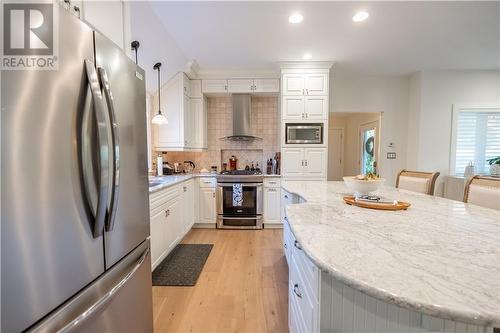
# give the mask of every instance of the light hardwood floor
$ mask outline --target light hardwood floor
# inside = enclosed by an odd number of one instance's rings
[[[192,229],[182,243],[210,243],[214,246],[196,285],[192,287],[153,287],[153,310],[155,332],[288,332],[288,270],[282,248],[282,229],[243,230]]]

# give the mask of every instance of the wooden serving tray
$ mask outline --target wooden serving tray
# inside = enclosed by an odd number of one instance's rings
[[[354,196],[346,196],[344,197],[343,198],[344,202],[350,205],[358,206],[359,207],[372,209],[383,210],[390,210],[394,211],[399,210],[406,210],[409,206],[410,208],[411,204],[406,202],[399,201],[395,204],[379,203],[375,202],[357,201],[356,201]]]

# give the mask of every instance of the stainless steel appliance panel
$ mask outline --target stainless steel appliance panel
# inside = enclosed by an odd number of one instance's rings
[[[106,225],[105,242],[106,268],[110,267],[141,243],[149,236],[149,200],[147,162],[147,148],[145,75],[144,71],[125,55],[121,49],[100,33],[95,31],[96,62],[103,92],[107,96],[106,103],[109,111],[110,121],[114,123],[113,130],[110,134],[113,138],[115,147],[110,168],[115,171],[112,178],[114,191],[110,197],[108,212],[108,220]]]
[[[79,135],[85,108],[90,106],[90,92],[86,76],[85,60],[94,61],[92,29],[64,10],[59,11],[59,69],[51,71],[3,71],[1,97],[1,175],[2,179],[1,224],[1,286],[2,332],[16,332],[24,330],[97,278],[104,271],[103,236],[93,236],[94,219],[86,204],[80,165]]]
[[[148,239],[98,279],[71,299],[57,310],[33,327],[30,331],[39,333],[46,332],[153,332],[151,275],[150,268],[151,263],[150,252],[150,243]]]

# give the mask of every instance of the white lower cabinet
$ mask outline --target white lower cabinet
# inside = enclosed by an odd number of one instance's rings
[[[215,177],[200,177],[199,180],[199,217],[198,226],[215,226],[216,220],[216,190],[217,182]]]
[[[327,148],[283,148],[282,151],[283,160],[282,165],[282,173],[283,177],[290,178],[324,179],[326,179],[327,173]]]
[[[264,204],[263,208],[264,222],[266,224],[281,224],[281,209],[280,211],[281,189],[279,188],[268,188],[264,187]]]

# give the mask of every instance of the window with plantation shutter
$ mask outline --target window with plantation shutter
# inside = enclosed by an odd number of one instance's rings
[[[472,162],[475,167],[476,174],[489,174],[489,165],[487,160],[500,155],[500,109],[460,109],[454,115],[456,121],[454,131],[455,146],[454,157],[454,170],[455,174],[463,174],[467,165]]]

